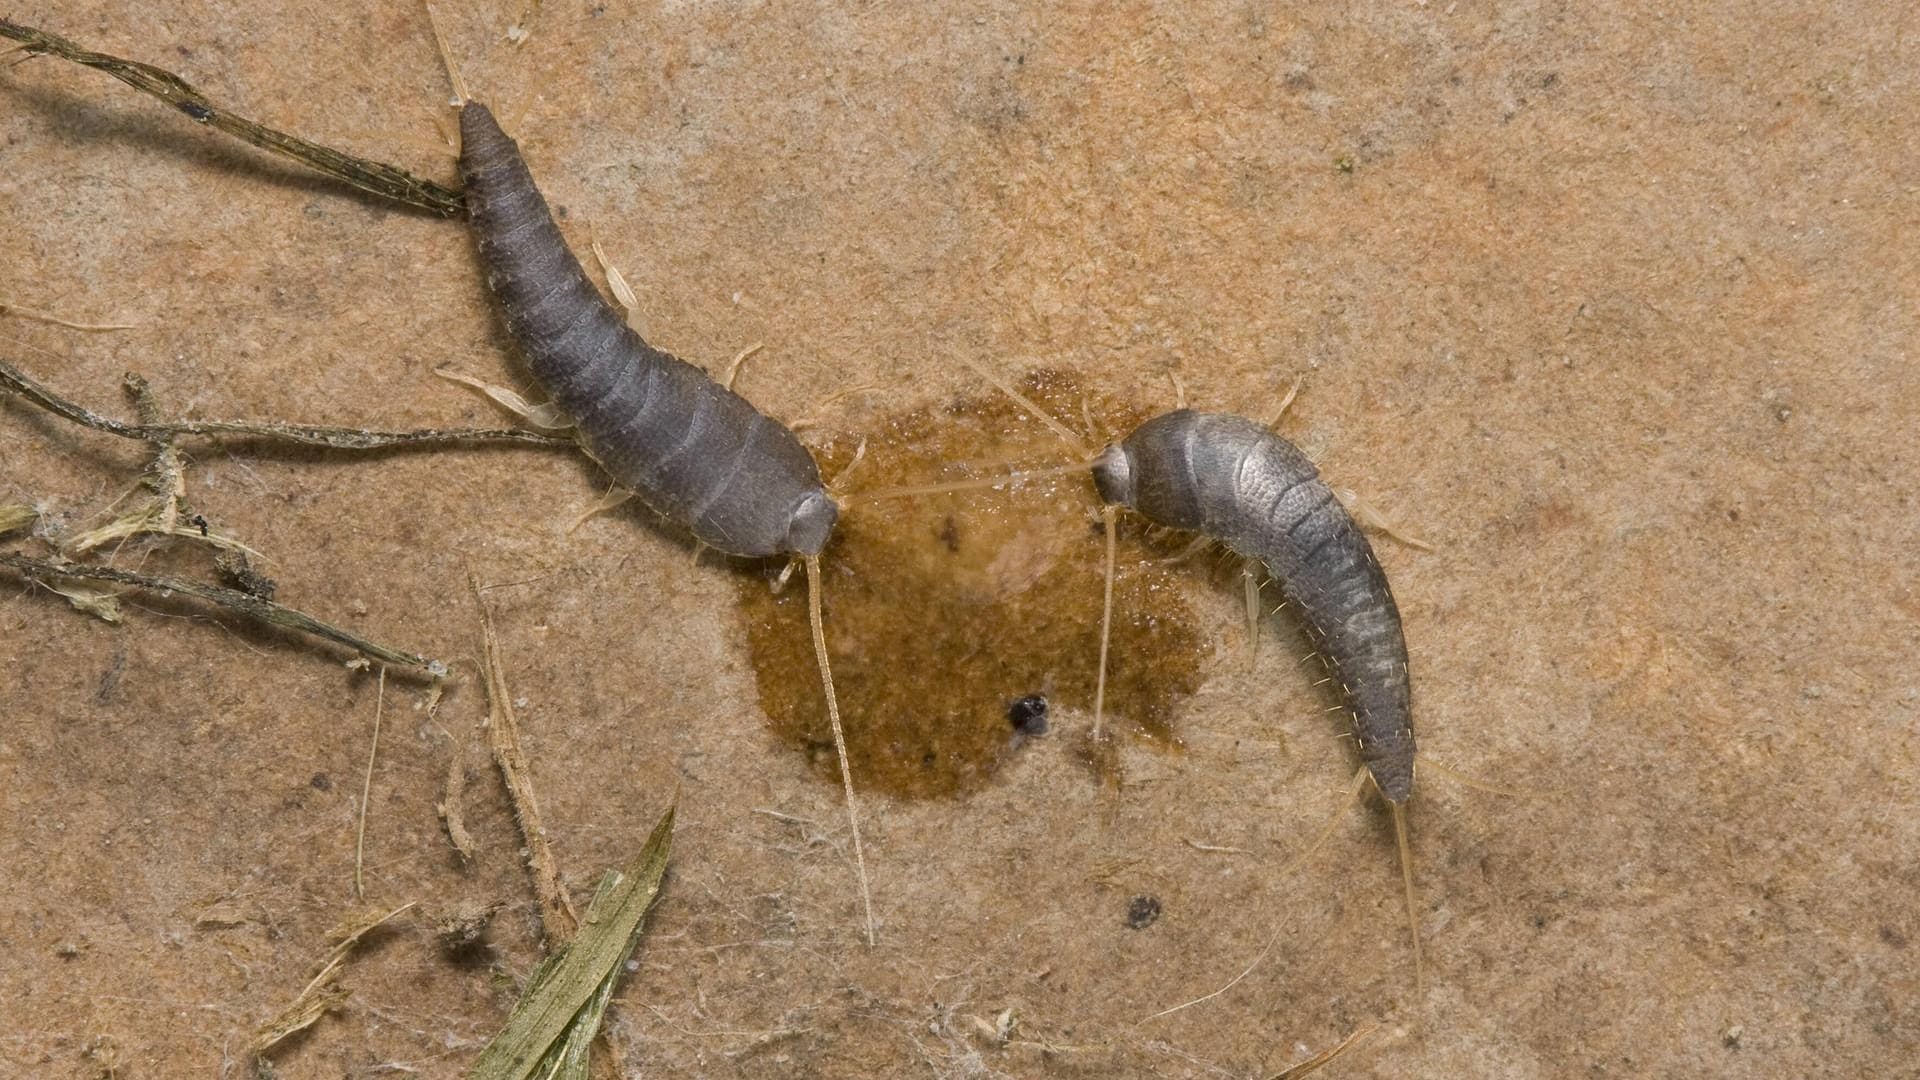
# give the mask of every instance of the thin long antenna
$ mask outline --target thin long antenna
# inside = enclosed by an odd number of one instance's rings
[[[1009,487],[1028,479],[1084,472],[1087,466],[1082,461],[1067,465],[1022,469],[1013,473],[940,483],[864,489],[838,496],[848,501],[870,501],[939,494],[974,489]]]
[[[1104,701],[1108,662],[1116,556],[1116,529],[1117,507],[1110,504],[1103,507],[1102,513],[1105,535],[1105,563],[1104,594],[1093,730],[1093,738],[1097,744],[1102,736]]]
[[[1417,902],[1408,832],[1406,827],[1403,803],[1389,801],[1403,876],[1409,926],[1412,939],[1415,974],[1416,992],[1424,992],[1424,969],[1421,949],[1417,911]]]
[[[830,724],[841,773],[865,917],[866,934],[870,948],[877,944],[877,935],[858,817],[857,804],[824,635],[821,594],[822,586],[818,555],[805,556],[808,585],[811,632],[826,699]]]
[[[454,105],[462,108],[470,99],[434,10],[431,2],[423,4],[428,18],[432,33],[451,83],[455,97]]]
[[[1033,415],[1057,435],[1084,461],[1090,461],[1093,455],[1085,443],[1067,426],[1017,390],[1001,377],[984,366],[969,359],[962,358],[962,362]]]

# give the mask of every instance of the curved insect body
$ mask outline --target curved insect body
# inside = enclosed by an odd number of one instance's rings
[[[517,148],[485,106],[469,102],[461,112],[461,168],[479,251],[509,332],[523,352],[532,375],[574,422],[582,445],[618,483],[639,495],[654,510],[718,551],[740,556],[818,555],[837,521],[838,508],[823,486],[817,464],[791,431],[691,365],[644,342],[600,294],[565,243]]]
[[[645,343],[601,296],[567,246],[515,143],[500,127],[488,108],[469,100],[448,56],[448,68],[461,104],[461,166],[473,231],[504,321],[536,380],[573,421],[580,444],[620,485],[641,496],[656,512],[716,550],[742,557],[800,556],[807,569],[811,630],[845,793],[869,944],[876,935],[855,797],[822,626],[819,557],[837,521],[838,507],[823,485],[817,464],[792,431],[695,367]]]
[[[1109,584],[1112,576],[1113,506],[1125,506],[1158,524],[1213,536],[1238,554],[1263,564],[1295,607],[1340,685],[1364,766],[1350,789],[1357,794],[1363,777],[1370,776],[1392,810],[1418,985],[1423,982],[1415,890],[1404,808],[1412,793],[1415,755],[1409,665],[1401,618],[1384,574],[1365,536],[1310,460],[1291,443],[1248,418],[1182,409],[1149,419],[1093,460],[1093,477],[1107,509]],[[1104,685],[1106,657],[1103,632],[1100,684]],[[1111,618],[1110,583],[1103,627]]]
[[[1157,524],[1202,533],[1217,539],[1238,554],[1263,564],[1301,616],[1316,646],[1330,662],[1350,712],[1361,758],[1384,797],[1397,806],[1411,796],[1415,747],[1407,650],[1397,605],[1370,544],[1310,460],[1291,443],[1253,421],[1237,416],[1180,410],[1152,418],[1098,456],[1092,471],[1103,501],[1132,509]]]

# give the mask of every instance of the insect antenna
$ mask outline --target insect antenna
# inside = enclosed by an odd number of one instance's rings
[[[1105,562],[1102,615],[1098,672],[1096,682],[1095,713],[1092,737],[1097,744],[1102,737],[1104,698],[1107,672],[1116,559],[1117,520],[1117,506],[1107,505],[1101,510],[1105,536]]]
[[[1017,390],[1003,378],[981,364],[963,358],[963,362],[978,374],[1045,425],[1057,436],[1084,462],[1091,463],[1094,455],[1085,442],[1067,426]]]
[[[877,934],[859,824],[857,804],[825,639],[822,614],[822,585],[818,555],[805,556],[809,598],[809,617],[814,648],[827,704],[829,720],[842,780],[864,911],[867,940],[870,947],[877,944]]]
[[[453,58],[452,54],[431,3],[423,4],[437,48],[440,53],[454,93],[454,104],[459,107],[464,107],[470,99],[466,87]]]

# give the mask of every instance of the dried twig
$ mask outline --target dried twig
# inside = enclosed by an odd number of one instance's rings
[[[339,643],[384,663],[418,669],[439,677],[447,673],[443,662],[381,645],[282,604],[237,590],[175,578],[144,575],[112,568],[38,559],[0,551],[0,565],[44,583],[46,578],[79,578],[117,583],[164,593],[178,593],[205,600],[261,622],[306,633]]]
[[[285,157],[365,191],[446,217],[458,217],[466,210],[462,193],[388,164],[361,158],[267,127],[215,105],[181,77],[158,67],[86,49],[72,41],[39,29],[0,19],[0,36],[18,41],[27,55],[50,54],[101,71],[168,104],[190,118],[264,150]]]
[[[256,437],[345,450],[372,450],[403,446],[418,446],[484,442],[513,442],[568,449],[577,445],[572,439],[520,429],[424,429],[396,431],[284,423],[277,421],[188,421],[130,424],[93,412],[57,394],[8,363],[0,359],[0,389],[11,390],[44,409],[80,425],[126,438],[155,442],[182,435]]]
[[[517,723],[500,659],[498,640],[477,581],[469,567],[468,582],[480,611],[483,633],[483,671],[489,707],[489,741],[511,801],[525,843],[526,859],[541,911],[543,927],[549,943],[555,945],[570,939],[579,923],[558,871],[533,792],[527,759],[519,741]]]

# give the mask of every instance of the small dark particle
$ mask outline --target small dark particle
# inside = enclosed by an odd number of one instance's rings
[[[208,538],[210,530],[209,524],[203,515],[195,514],[188,520],[197,527],[202,538]]]
[[[197,102],[191,101],[183,101],[178,104],[179,110],[198,122],[205,123],[211,121],[215,115],[212,109]]]
[[[1045,734],[1049,729],[1049,705],[1045,695],[1033,694],[1014,701],[1008,708],[1008,718],[1014,729],[1022,735],[1037,736]]]
[[[959,535],[955,519],[950,515],[944,519],[943,527],[937,532],[937,537],[951,553],[957,553],[959,549]]]
[[[1882,925],[1879,929],[1879,937],[1884,943],[1895,948],[1905,948],[1908,943],[1908,938],[1896,928],[1890,925]]]
[[[331,789],[331,780],[325,773],[317,773],[310,779],[309,784],[313,789],[321,791],[327,791]]]
[[[1129,901],[1126,919],[1126,924],[1130,929],[1141,930],[1152,925],[1162,914],[1162,905],[1157,897],[1143,894],[1135,896]]]

